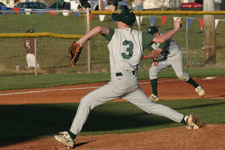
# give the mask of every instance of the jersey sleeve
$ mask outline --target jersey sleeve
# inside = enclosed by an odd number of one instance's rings
[[[143,49],[149,48],[151,46],[152,42],[152,41],[154,37],[153,35],[146,32],[142,32],[142,41]]]
[[[111,40],[113,35],[115,31],[114,29],[110,28],[109,29],[109,34],[108,35],[102,34],[104,38],[105,37],[106,40],[109,41]]]

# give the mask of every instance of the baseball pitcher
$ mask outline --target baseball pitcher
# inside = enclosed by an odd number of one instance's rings
[[[184,115],[166,106],[149,101],[148,97],[144,93],[140,87],[138,81],[137,74],[138,68],[142,59],[143,49],[149,47],[152,41],[157,42],[162,42],[166,41],[178,31],[180,27],[181,22],[177,20],[174,24],[174,28],[167,33],[162,36],[158,37],[154,37],[150,34],[132,29],[132,26],[135,22],[135,17],[134,13],[127,9],[123,9],[120,13],[113,13],[112,18],[117,21],[118,28],[114,29],[102,26],[97,26],[90,31],[79,40],[75,42],[81,46],[89,39],[93,36],[99,33],[103,35],[108,41],[108,46],[110,58],[110,65],[111,79],[109,83],[91,92],[82,98],[71,126],[70,130],[61,132],[57,135],[55,135],[55,139],[59,142],[73,149],[75,145],[75,139],[77,135],[81,132],[83,126],[86,121],[91,110],[98,106],[115,99],[122,98],[135,105],[144,111],[150,114],[154,114],[162,116],[167,117],[176,122],[183,123],[190,129],[197,129],[204,125],[200,123],[194,115]]]

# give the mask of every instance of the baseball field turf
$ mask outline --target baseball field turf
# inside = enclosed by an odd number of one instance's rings
[[[97,74],[99,68],[94,65],[100,62],[106,69],[109,62],[105,62],[107,53],[102,53],[101,48],[95,45],[102,45],[100,39],[93,47],[97,52],[91,55],[94,58],[101,54],[97,60],[94,60],[92,73],[74,73],[71,68],[67,67],[67,59],[62,51],[65,45],[56,49],[57,55],[50,59],[46,59],[46,54],[51,54],[51,50],[58,46],[45,47],[50,43],[39,44],[42,49],[40,56],[42,65],[45,69],[49,67],[45,60],[49,60],[53,63],[60,60],[63,64],[59,64],[59,70],[65,69],[61,66],[66,66],[68,73],[46,72],[41,72],[35,77],[33,72],[15,72],[15,64],[19,62],[25,63],[24,49],[20,39],[14,40],[19,44],[13,47],[8,39],[1,39],[0,44],[5,45],[10,45],[10,49],[5,49],[0,52],[0,137],[0,150],[22,149],[35,150],[47,150],[51,149],[58,150],[63,148],[54,141],[53,135],[64,130],[68,130],[70,126],[77,109],[80,98],[73,102],[65,103],[62,101],[67,99],[66,94],[75,96],[81,93],[71,90],[71,93],[63,94],[61,98],[62,102],[56,101],[57,97],[51,97],[51,89],[48,94],[41,92],[41,88],[47,91],[47,88],[59,88],[63,91],[60,86],[71,86],[90,83],[104,83],[110,80],[110,75],[107,70]],[[212,135],[218,136],[218,133],[211,132],[208,134],[208,129],[213,129],[213,125],[218,124],[224,127],[225,121],[225,87],[221,87],[218,95],[219,99],[207,95],[208,90],[205,97],[201,98],[173,99],[166,98],[158,103],[168,106],[184,114],[195,114],[203,122],[210,125],[199,131],[184,131],[183,125],[174,122],[166,118],[146,113],[129,103],[123,101],[108,103],[94,109],[91,113],[81,133],[82,137],[94,136],[85,141],[78,141],[78,149],[92,149],[92,144],[98,146],[97,143],[102,139],[96,140],[95,135],[137,133],[163,129],[183,127],[174,134],[170,132],[165,132],[160,136],[162,137],[167,133],[173,136],[172,142],[168,142],[171,146],[175,138],[184,138],[190,140],[180,142],[178,146],[172,147],[164,146],[169,149],[190,149],[191,140],[203,139],[204,136],[211,139]],[[209,77],[224,79],[225,75],[224,62],[225,57],[224,48],[224,41],[223,34],[225,30],[220,23],[217,32],[217,49],[217,62],[219,65],[208,68],[203,66],[204,57],[201,49],[202,45],[202,36],[203,32],[199,30],[199,25],[195,22],[190,30],[192,39],[190,51],[190,67],[184,70],[194,78],[198,78],[201,82],[205,83],[209,80],[200,80]],[[72,17],[64,18],[60,16],[34,16],[30,18],[24,15],[18,16],[10,16],[11,19],[6,16],[1,16],[1,26],[8,26],[7,31],[0,27],[0,32],[13,33],[22,33],[29,27],[36,27],[36,24],[45,20],[51,21],[37,27],[37,32],[53,32],[69,34],[81,34],[85,31],[83,23],[77,24]],[[139,80],[148,80],[148,76],[149,61],[143,61],[143,64],[138,75]],[[159,79],[168,78],[172,80],[177,77],[172,69],[168,69],[159,74]],[[181,32],[176,35],[176,39],[184,50],[185,48],[185,41],[183,37],[185,32],[183,27]],[[188,92],[195,92],[188,90],[180,93],[178,90],[184,88],[180,81],[176,81],[181,85],[177,87],[178,94],[173,94],[176,96],[185,97]],[[36,104],[29,103],[30,99],[34,99],[40,95],[40,103]],[[28,100],[27,103],[20,104],[12,103],[21,100],[21,96]],[[154,143],[158,150],[167,140]],[[168,93],[172,95],[170,89],[174,88],[171,81],[166,88]],[[224,140],[224,135],[216,137],[215,144],[220,145],[216,142]],[[30,142],[37,139],[43,139],[38,146]],[[212,80],[209,89],[215,89],[218,85]],[[150,150],[149,145],[145,148],[141,148],[144,144],[132,148],[137,149]],[[147,141],[153,141],[156,136],[151,139],[142,138],[138,140],[142,142]],[[143,24],[143,30],[150,25],[147,19]],[[87,61],[85,57],[81,58],[80,68],[84,68],[82,63]],[[1,71],[1,66],[9,66],[12,70],[5,70]],[[119,138],[110,144],[116,146],[120,142]],[[8,57],[14,54],[15,47],[19,47],[15,57]],[[121,144],[125,145],[128,140],[135,136],[130,136]],[[161,26],[162,32],[167,31],[170,27],[165,28]],[[14,23],[8,20],[13,20],[18,22],[16,29]],[[119,149],[108,146],[107,148],[103,147],[101,149]],[[8,104],[1,104],[5,99],[9,100]],[[94,19],[92,26],[100,23]],[[63,23],[64,19],[69,21],[67,25]],[[111,19],[108,19],[105,24],[111,23]],[[203,144],[199,143],[199,145],[205,145],[211,148],[211,145]],[[57,92],[52,94],[57,96],[61,92]],[[47,143],[49,147],[40,147]],[[200,134],[201,131],[206,131],[206,134]],[[49,144],[46,137],[52,140]],[[86,18],[78,18],[79,22]],[[123,150],[129,149],[126,145]],[[52,102],[47,104],[47,99]],[[137,144],[136,140],[131,143]],[[181,137],[180,131],[184,134]],[[26,26],[22,23],[26,21]],[[190,138],[185,138],[186,134]],[[33,90],[36,94],[29,91]],[[98,60],[105,59],[102,62]],[[151,135],[150,132],[145,134]],[[156,25],[160,25],[159,21]],[[194,134],[198,134],[195,138]],[[58,25],[58,20],[61,20]]]
[[[0,110],[1,126],[0,133],[1,131],[0,140],[4,143],[9,143],[20,142],[44,136],[54,135],[59,131],[68,129],[70,125],[78,105],[78,103],[68,103],[66,104],[37,104],[15,105],[0,105]],[[128,102],[112,102],[96,108],[92,111],[81,135],[101,134],[118,133],[123,133],[147,131],[151,130],[182,126],[182,124],[178,124],[166,118],[154,115],[149,115]],[[225,124],[225,110],[224,112],[225,104],[225,100],[205,99],[193,99],[191,100],[180,100],[160,101],[159,103],[169,106],[185,114],[195,113],[204,123],[211,124]]]

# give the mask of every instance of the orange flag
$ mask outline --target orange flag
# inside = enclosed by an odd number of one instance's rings
[[[199,18],[199,22],[201,30],[203,29],[204,22],[203,18]]]
[[[162,27],[163,25],[164,27],[165,21],[166,23],[167,16],[161,16]]]

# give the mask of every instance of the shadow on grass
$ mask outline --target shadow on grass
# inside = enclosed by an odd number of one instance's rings
[[[177,110],[188,109],[197,109],[195,108],[200,109],[210,107],[216,106],[219,105],[224,105],[225,103],[225,101],[220,100],[222,101],[217,101],[213,103],[208,103],[204,104],[198,103],[193,103],[189,106],[182,107],[178,108],[174,108]]]
[[[60,131],[68,130],[70,127],[78,106],[78,104],[42,104],[34,105],[28,104],[30,105],[1,105],[0,108],[0,146],[4,146],[9,145],[28,140],[34,139],[39,137],[57,134]],[[153,115],[150,118],[149,115],[137,108],[131,104],[127,103],[109,103],[102,106],[96,108],[91,112],[87,121],[82,131],[84,134],[88,134],[90,132],[97,132],[101,133],[105,131],[110,132],[110,131],[131,129],[147,127],[148,126],[155,126],[159,124],[164,124],[173,123],[168,119],[164,118]]]
[[[35,104],[19,105],[0,105],[0,147],[13,144],[37,138],[56,134],[60,131],[68,130],[70,127],[77,109],[78,105],[76,102],[71,104],[41,104],[33,105]],[[134,131],[143,131],[176,126],[180,126],[182,124],[178,124],[166,118],[155,115],[150,115],[144,112],[138,108],[131,104],[126,102],[118,102],[114,103],[108,103],[92,110],[86,123],[82,131],[82,134],[89,134],[112,133],[122,133]],[[190,103],[190,101],[184,101],[177,103],[177,101],[173,102],[162,102],[179,111],[186,112],[198,111],[199,113],[203,113],[202,110],[215,106],[221,106],[225,104],[225,101],[202,101],[191,101],[197,103]]]

